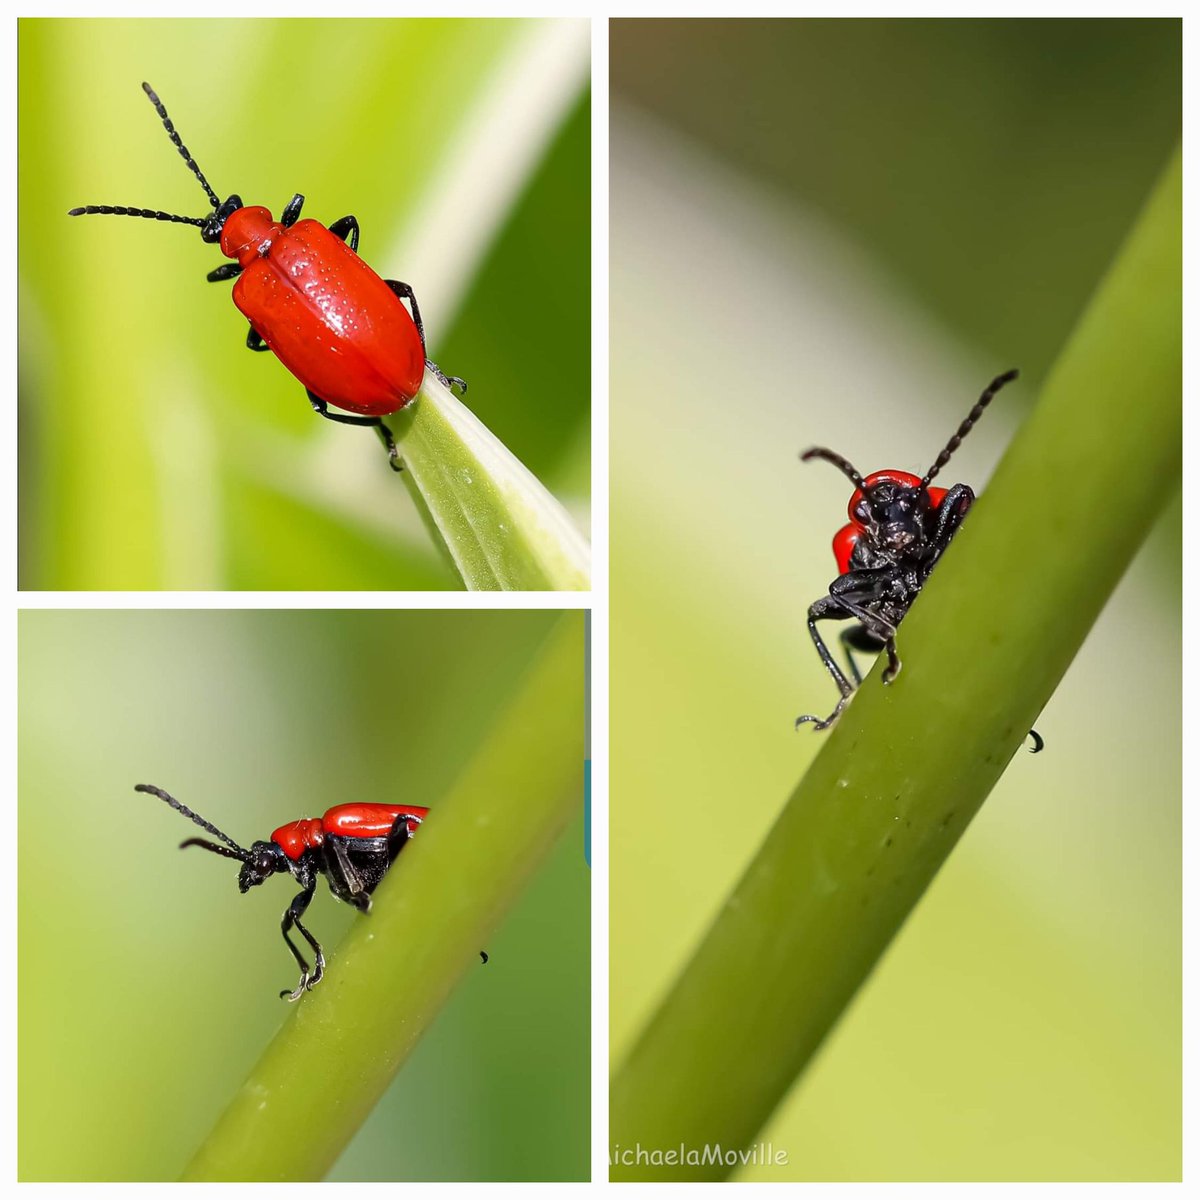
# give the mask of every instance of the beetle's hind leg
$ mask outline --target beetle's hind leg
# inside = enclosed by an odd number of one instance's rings
[[[437,364],[428,359],[427,354],[424,327],[416,297],[411,286],[402,282],[391,280],[384,280],[388,287],[402,300],[408,300],[413,320],[419,335],[423,351],[426,355],[426,365],[445,386],[452,389],[457,388],[460,394],[465,394],[467,390],[467,382],[460,377],[448,375],[441,370]]]
[[[326,402],[309,389],[305,389],[313,410],[320,416],[334,422],[349,425],[375,428],[388,452],[390,465],[394,471],[402,471],[403,467],[395,441],[391,431],[380,417],[369,417],[330,412]]]
[[[396,818],[389,832],[387,840],[388,850],[388,860],[389,866],[413,836],[409,830],[409,823],[415,821],[419,827],[423,820],[414,814],[401,812]]]
[[[427,366],[444,385],[452,391],[456,389],[460,395],[465,395],[468,386],[466,381],[460,377],[448,375],[441,370],[436,363],[427,360]]]
[[[246,342],[247,349],[257,352],[264,352],[269,351],[269,347],[265,342],[262,336],[251,326],[248,331]]]

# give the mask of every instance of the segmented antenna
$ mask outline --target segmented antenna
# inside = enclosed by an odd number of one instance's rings
[[[147,82],[141,84],[143,90],[154,106],[171,140],[190,169],[202,185],[212,204],[214,211],[220,207],[220,201],[182,141],[160,99]]]
[[[978,420],[990,402],[1001,388],[1018,377],[1019,373],[1018,369],[1013,369],[995,378],[984,391],[977,402],[922,479],[921,486],[925,488],[949,461],[953,454]]]
[[[123,215],[192,225],[203,228],[206,223],[205,219],[188,217],[152,210],[119,206],[95,205],[78,207],[67,212],[69,216],[90,215]]]
[[[190,839],[182,845],[197,844],[205,846],[219,853],[245,861],[248,852],[217,828],[189,809],[165,791],[152,785],[139,784],[135,786],[135,791],[152,795],[162,800],[186,817],[218,838],[237,853],[229,854],[220,847],[214,846],[200,839]]]
[[[235,860],[245,862],[248,856],[246,852],[236,853],[224,847],[200,838],[189,838],[180,844],[180,848],[186,848],[190,846],[199,846],[213,852]]]
[[[104,205],[88,205],[69,210],[69,216],[90,215],[119,215],[192,225],[204,229],[208,224],[208,218],[196,218],[135,207]],[[190,169],[202,185],[212,205],[215,214],[220,208],[221,202],[183,143],[159,97],[147,83],[143,82],[142,88],[154,106],[171,140]]]
[[[835,452],[823,447],[813,447],[800,454],[801,461],[807,462],[813,459],[821,459],[828,462],[840,471],[860,489],[865,487],[864,479],[848,460]]]

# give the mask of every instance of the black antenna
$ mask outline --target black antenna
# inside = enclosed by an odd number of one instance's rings
[[[247,857],[246,852],[237,853],[224,847],[200,838],[189,838],[180,844],[180,849],[192,846],[198,846],[229,858],[245,862]]]
[[[1012,369],[995,378],[984,391],[980,398],[936,459],[921,481],[921,486],[925,488],[948,462],[963,440],[970,431],[999,390],[1008,383],[1018,378],[1020,372],[1016,369]]]
[[[207,223],[205,219],[182,216],[159,211],[119,206],[96,205],[78,207],[67,212],[69,216],[90,215],[123,215],[192,225],[203,228]]]
[[[221,203],[198,166],[183,143],[160,99],[148,83],[143,82],[141,86],[155,108],[171,140],[190,169],[195,175],[203,187],[210,200],[214,210],[219,209]]]
[[[800,454],[801,461],[807,462],[813,459],[821,459],[830,463],[850,479],[860,489],[865,488],[864,479],[848,460],[835,452],[823,447],[813,447]]]
[[[232,848],[235,853],[230,853],[223,848],[199,839],[190,839],[181,845],[185,846],[196,844],[233,858],[237,858],[245,862],[248,852],[217,828],[186,807],[165,791],[152,785],[137,784],[134,791],[154,795]]]
[[[192,225],[204,229],[208,223],[208,218],[195,218],[158,211],[132,207],[105,205],[88,205],[69,210],[69,216],[90,215],[121,215]],[[212,205],[214,212],[220,209],[220,201],[182,141],[158,96],[148,84],[143,82],[142,87],[155,108],[171,140],[190,169],[202,185]]]

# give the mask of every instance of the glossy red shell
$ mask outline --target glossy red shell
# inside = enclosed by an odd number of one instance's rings
[[[245,268],[233,288],[233,302],[288,370],[306,387],[332,406],[361,415],[382,416],[402,409],[418,393],[425,370],[425,357],[418,331],[407,309],[381,278],[339,238],[316,220],[301,220],[286,230],[263,207],[248,207],[235,211],[226,221],[221,238],[221,251]]]
[[[850,568],[850,559],[856,544],[863,531],[861,526],[856,523],[851,523],[841,528],[833,538],[833,549],[837,563],[839,574],[846,574]]]
[[[832,545],[839,574],[846,574],[850,569],[850,559],[855,546],[865,527],[855,518],[855,511],[862,498],[862,489],[855,489],[848,505],[849,524],[842,527],[834,536]],[[920,487],[922,478],[900,470],[881,470],[866,476],[864,482],[868,488],[884,481],[907,487]],[[947,493],[947,489],[930,486],[928,490],[932,508],[936,510]]]
[[[351,803],[330,808],[320,819],[306,818],[291,822],[275,830],[270,839],[280,846],[289,858],[297,861],[305,851],[319,847],[327,834],[348,837],[387,837],[398,816],[404,814],[412,817],[408,822],[409,835],[414,834],[429,810],[420,806],[371,803]]]
[[[405,813],[415,818],[409,821],[409,833],[414,833],[429,810],[421,806],[369,803],[353,803],[333,807],[324,814],[322,821],[325,833],[351,837],[374,837],[387,836],[398,816]]]

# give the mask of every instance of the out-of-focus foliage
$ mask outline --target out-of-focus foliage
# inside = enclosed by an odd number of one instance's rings
[[[296,971],[279,935],[279,919],[295,890],[281,879],[239,896],[236,863],[177,846],[194,828],[159,802],[131,790],[138,781],[164,786],[244,845],[290,820],[346,801],[406,799],[423,804],[446,792],[507,705],[555,623],[583,615],[534,612],[26,612],[21,617],[18,845],[19,1177],[25,1180],[156,1180],[176,1178],[291,1009],[277,997]],[[581,819],[566,834],[487,947],[492,960],[466,977],[331,1174],[342,1180],[582,1179],[589,1175],[589,889]],[[307,925],[332,953],[330,981],[336,986],[337,944],[357,914],[332,900],[322,883]],[[314,1060],[309,1087],[320,1088],[339,1062]]]
[[[206,198],[172,148],[138,85],[151,81],[214,189],[278,211],[295,191],[306,195],[305,215],[328,223],[351,212],[362,225],[361,253],[382,275],[411,282],[422,303],[432,357],[470,381],[469,406],[586,526],[589,444],[590,148],[586,21],[24,20],[19,24],[20,415],[21,586],[27,588],[439,588],[460,586],[436,551],[373,435],[315,419],[301,387],[272,357],[245,351],[245,323],[222,286],[205,283],[204,274],[224,260],[187,227],[111,217],[66,218],[71,206],[110,203],[202,215]]]
[[[1182,59],[1178,20],[896,20],[728,21],[718,29],[705,22],[617,22],[611,58],[616,95],[636,100],[706,144],[729,165],[769,183],[846,230],[896,276],[909,294],[981,351],[1004,357],[1019,348],[1021,368],[1035,378],[1045,371],[1179,136]]]
[[[612,314],[612,1053],[619,1063],[753,854],[819,744],[819,734],[791,729],[795,715],[831,707],[836,693],[804,630],[804,612],[836,572],[828,540],[845,518],[848,485],[824,464],[800,465],[796,452],[816,442],[848,455],[860,469],[925,469],[991,376],[1012,365],[1024,372],[957,454],[944,479],[981,487],[1161,169],[1180,129],[1178,22],[796,22],[613,23]],[[1180,1175],[1179,510],[1177,502],[1122,584],[1038,724],[1047,752],[1018,757],[813,1066],[761,1134],[790,1161],[739,1172],[755,1180],[1171,1179]]]

